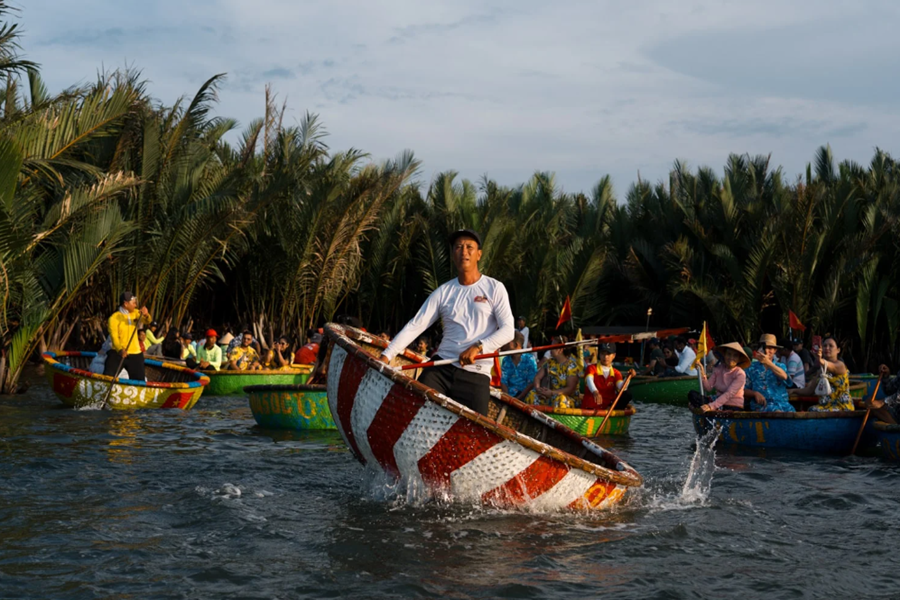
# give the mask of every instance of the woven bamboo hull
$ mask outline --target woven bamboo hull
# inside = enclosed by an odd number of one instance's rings
[[[613,411],[611,415],[604,425],[601,432],[600,427],[608,411],[596,411],[576,409],[548,409],[544,411],[544,407],[535,407],[553,419],[579,434],[588,437],[619,435],[627,435],[629,430],[631,417],[637,411],[632,407],[622,410]]]
[[[250,407],[255,420],[261,427],[277,429],[303,430],[312,429],[337,429],[329,407],[324,385],[261,385],[259,386],[249,386],[244,390],[249,396]]]
[[[86,367],[97,353],[91,352],[65,352],[61,353],[46,353],[42,355],[47,365],[45,373],[53,391],[63,403],[74,408],[99,407],[109,395],[105,407],[120,410],[170,408],[191,409],[200,397],[208,379],[196,371],[154,360],[145,360],[148,382],[114,378],[89,372]]]
[[[886,459],[894,461],[900,461],[900,425],[893,425],[885,423],[881,421],[876,421],[873,425],[874,433],[880,445],[882,456]]]
[[[688,392],[692,390],[699,390],[699,380],[695,375],[686,377],[637,377],[633,379],[628,388],[631,392],[633,401],[662,403],[682,405],[686,406]]]
[[[432,498],[496,506],[535,509],[599,509],[619,503],[628,487],[641,485],[641,476],[617,457],[530,407],[508,396],[497,394],[491,399],[491,417],[480,415],[372,358],[383,346],[381,341],[356,329],[329,324],[325,333],[333,344],[328,357],[327,398],[338,429],[355,456],[367,467],[405,485],[407,490]]]
[[[302,385],[308,381],[312,369],[312,365],[305,365],[287,370],[241,371],[222,370],[218,371],[201,371],[211,379],[205,393],[206,396],[227,396],[244,395],[244,387],[262,385]]]
[[[691,409],[695,431],[702,436],[715,427],[720,430],[719,439],[723,443],[760,448],[787,449],[826,453],[850,454],[866,413],[864,410],[827,412],[798,412],[792,413],[720,411],[705,414],[697,409]],[[874,443],[874,432],[870,421],[860,441],[860,448]]]

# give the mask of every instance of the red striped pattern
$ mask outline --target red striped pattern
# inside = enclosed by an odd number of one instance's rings
[[[367,431],[367,438],[372,452],[379,464],[388,472],[396,476],[400,475],[394,454],[394,446],[426,401],[423,397],[404,388],[400,384],[395,384],[383,402]]]
[[[580,474],[581,480],[568,477],[571,469],[568,465],[546,456],[536,456],[533,451],[508,441],[484,427],[441,408],[452,420],[438,419],[427,413],[434,410],[435,403],[417,419],[420,411],[430,401],[398,383],[388,386],[371,377],[385,377],[352,352],[345,352],[340,372],[333,371],[329,379],[328,393],[337,424],[355,455],[364,463],[373,461],[387,473],[396,478],[404,477],[424,483],[429,493],[440,496],[469,495],[487,505],[502,506],[522,506],[534,501],[541,507],[556,508],[593,509],[618,492],[618,486],[582,471],[571,471],[571,475]],[[400,438],[417,441],[411,445],[405,440],[402,453],[406,458],[400,468],[394,451]],[[409,428],[415,419],[415,428]]]
[[[502,506],[509,505],[520,505],[548,491],[561,481],[569,471],[569,467],[557,461],[542,456],[519,474],[500,487],[483,494],[482,501],[486,504]]]
[[[356,396],[360,383],[368,368],[364,362],[348,354],[341,373],[337,399],[337,416],[343,431],[352,450],[357,457],[362,457],[355,439],[355,434],[351,425],[351,417],[353,406],[356,400]]]

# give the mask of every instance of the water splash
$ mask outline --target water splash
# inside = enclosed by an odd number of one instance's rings
[[[696,447],[691,459],[686,476],[683,482],[669,478],[655,486],[649,485],[634,500],[632,506],[640,506],[648,508],[652,511],[684,510],[707,505],[711,491],[714,473],[716,469],[714,448],[718,438],[718,429],[713,429],[696,439]],[[677,485],[681,482],[679,491],[673,491],[672,487]]]
[[[695,451],[691,461],[687,476],[679,497],[682,503],[698,505],[704,505],[710,496],[713,476],[715,471],[715,452],[714,448],[717,441],[719,432],[717,428],[713,428],[697,438]]]

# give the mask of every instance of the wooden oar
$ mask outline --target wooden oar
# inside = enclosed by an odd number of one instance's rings
[[[860,440],[869,417],[871,412],[871,408],[868,408],[865,415],[864,419],[857,436],[851,451],[851,455],[855,454]],[[876,396],[881,382],[880,376],[877,381],[871,397],[868,404],[870,405],[874,400]]]
[[[138,326],[136,323],[134,329],[125,347],[126,355],[120,357],[118,366],[113,377],[114,380],[118,378],[119,373],[123,367],[124,361],[127,356],[127,351],[137,332]],[[116,381],[111,382],[101,405],[101,409],[105,409],[108,408],[108,401]]]
[[[591,339],[543,346],[525,349],[512,350],[501,352],[495,352],[476,356],[473,360],[478,360],[536,352],[541,351],[572,346],[580,346],[596,344],[606,340]],[[411,364],[401,366],[401,370],[410,370],[458,363],[460,359],[445,359]]]
[[[629,383],[633,376],[633,373],[630,373],[626,379],[625,382],[610,407],[608,411],[601,424],[597,430],[597,434],[601,433],[605,424],[610,417],[617,403],[626,389],[627,389]]]

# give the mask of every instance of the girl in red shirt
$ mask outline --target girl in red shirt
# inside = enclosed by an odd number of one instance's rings
[[[623,374],[612,366],[616,354],[616,347],[614,343],[603,343],[598,345],[598,365],[590,364],[586,371],[586,388],[581,407],[584,410],[603,410],[609,408],[624,385]],[[622,407],[627,406],[631,399],[631,393],[625,390],[617,406]],[[632,369],[631,374],[635,373]]]

